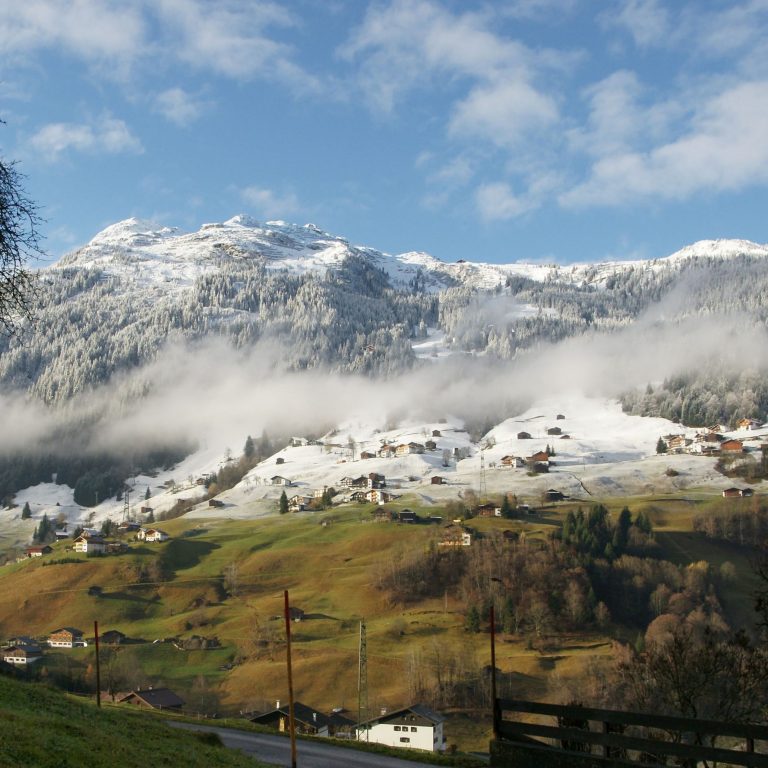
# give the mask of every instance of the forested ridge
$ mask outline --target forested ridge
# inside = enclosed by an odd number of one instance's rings
[[[515,365],[517,356],[535,354],[545,346],[578,336],[616,333],[651,315],[654,322],[674,325],[684,320],[714,316],[735,317],[746,328],[764,328],[768,319],[768,260],[747,253],[729,258],[701,257],[675,261],[550,270],[542,281],[511,273],[492,290],[446,272],[449,265],[417,267],[395,284],[370,249],[345,247],[344,257],[327,269],[298,271],[280,267],[274,248],[305,249],[315,230],[301,231],[302,244],[279,232],[261,249],[214,244],[207,256],[196,253],[195,260],[207,264],[186,287],[145,284],[130,280],[137,251],[115,245],[110,261],[78,261],[78,252],[40,273],[33,323],[17,338],[0,337],[0,394],[18,393],[56,409],[159,358],[170,340],[190,344],[219,337],[235,349],[250,350],[264,344],[283,371],[315,370],[385,379],[430,362],[416,357],[412,346],[432,328],[442,332],[446,349]],[[718,422],[731,423],[744,416],[764,419],[768,409],[768,386],[758,358],[744,360],[737,370],[716,364],[686,371],[651,385],[642,381],[621,396],[625,409],[634,414],[663,417],[697,426]],[[141,397],[153,387],[150,379],[123,377],[111,396],[113,409]],[[164,445],[161,450],[176,454],[180,447]],[[69,425],[87,433],[91,424]],[[308,248],[327,247],[325,240]],[[6,467],[17,459],[5,456]]]

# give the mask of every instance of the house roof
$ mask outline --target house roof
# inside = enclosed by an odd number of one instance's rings
[[[415,704],[408,707],[402,708],[368,720],[359,725],[372,724],[400,719],[410,714],[414,714],[427,720],[436,725],[445,721],[445,718],[425,705],[421,704]]]
[[[300,702],[296,701],[294,704],[294,719],[301,724],[308,725],[319,728],[328,727],[331,723],[331,718],[324,714],[318,710]],[[285,705],[262,714],[251,718],[251,722],[257,723],[262,722],[267,722],[277,714],[289,717],[289,704]]]
[[[63,633],[67,632],[75,636],[82,636],[83,632],[77,628],[71,627],[62,627],[54,630],[50,633],[51,635]]]
[[[163,708],[176,708],[181,707],[186,703],[168,688],[150,688],[143,690],[139,689],[131,692],[122,697],[119,701],[124,703],[134,697],[141,700],[151,707],[160,709]]]

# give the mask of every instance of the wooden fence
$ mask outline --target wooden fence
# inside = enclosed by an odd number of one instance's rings
[[[751,768],[768,768],[768,726],[634,713],[577,706],[564,706],[517,700],[495,699],[494,716],[494,739],[491,764],[495,766],[526,765],[614,765],[651,766],[666,765],[669,757],[676,759],[674,765],[697,766],[701,761]],[[536,753],[535,761],[514,758],[516,753]],[[555,717],[555,725],[541,724],[541,716]],[[518,719],[508,719],[507,714],[517,713]],[[526,722],[537,715],[539,722]]]

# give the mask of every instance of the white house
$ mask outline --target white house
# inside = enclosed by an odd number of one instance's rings
[[[106,546],[104,541],[101,537],[80,535],[73,543],[73,549],[75,552],[90,553],[101,553],[105,551]]]
[[[270,484],[279,486],[292,487],[292,481],[286,477],[280,476],[274,476],[270,478]]]
[[[365,740],[390,746],[423,750],[432,752],[445,751],[445,741],[443,730],[444,718],[421,703],[409,707],[385,714],[361,724],[357,730],[357,739],[361,741]]]
[[[78,629],[70,627],[63,627],[52,632],[48,639],[48,643],[51,647],[72,648],[80,646],[86,647],[88,643],[84,640],[82,631]]]
[[[13,646],[3,649],[2,653],[2,657],[5,662],[15,665],[29,665],[42,658],[42,650],[37,646]]]
[[[167,541],[170,537],[167,533],[158,529],[141,529],[137,535],[138,539],[148,542],[160,542]]]

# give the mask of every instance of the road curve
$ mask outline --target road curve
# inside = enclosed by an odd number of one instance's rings
[[[340,747],[318,740],[298,739],[297,744],[297,768],[424,768],[424,763],[397,758]],[[226,747],[240,750],[266,763],[287,768],[291,767],[290,740],[281,736],[203,725],[191,724],[169,721],[169,725],[177,728],[218,733]]]

